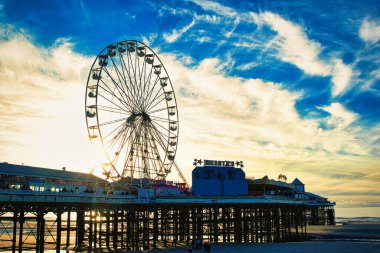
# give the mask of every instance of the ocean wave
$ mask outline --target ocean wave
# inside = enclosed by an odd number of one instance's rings
[[[335,219],[336,223],[349,222],[380,222],[380,217],[336,217]]]

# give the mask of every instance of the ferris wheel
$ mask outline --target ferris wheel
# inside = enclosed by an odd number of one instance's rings
[[[129,40],[110,44],[104,48],[96,58],[89,73],[86,90],[85,111],[88,134],[91,141],[97,139],[101,141],[109,162],[108,168],[103,168],[103,174],[109,179],[118,180],[122,179],[137,184],[148,183],[154,180],[164,180],[171,170],[176,155],[178,139],[178,112],[175,94],[168,74],[163,64],[154,51],[142,42]]]

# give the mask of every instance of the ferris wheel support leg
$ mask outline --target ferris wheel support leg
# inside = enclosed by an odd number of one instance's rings
[[[175,161],[174,164],[173,164],[176,170],[183,181],[186,185],[187,187],[191,187],[190,186],[188,182],[180,169],[177,163]]]

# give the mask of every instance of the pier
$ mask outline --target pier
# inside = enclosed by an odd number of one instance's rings
[[[149,199],[136,196],[83,194],[71,193],[34,193],[11,189],[0,191],[0,205],[1,211],[0,220],[1,248],[20,252],[24,249],[34,249],[38,252],[43,252],[46,247],[57,250],[64,249],[94,249],[105,248],[115,250],[145,250],[160,247],[172,247],[179,243],[191,245],[194,240],[199,239],[213,243],[225,242],[238,243],[257,243],[280,242],[304,239],[307,236],[307,224],[330,224],[334,222],[332,204],[316,204],[308,203],[303,200],[294,200],[287,198],[265,196],[259,197],[248,196],[228,197],[221,196],[215,197],[198,197],[190,196],[168,197]]]

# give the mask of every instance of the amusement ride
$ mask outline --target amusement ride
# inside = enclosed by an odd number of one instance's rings
[[[183,181],[187,184],[186,180],[175,162],[178,142],[178,131],[179,127],[178,110],[175,94],[172,83],[163,63],[155,52],[144,43],[133,40],[127,40],[110,44],[103,49],[96,58],[89,73],[87,82],[85,104],[85,111],[88,134],[91,141],[100,140],[109,162],[107,166],[102,166],[103,174],[109,180],[126,182],[137,187],[145,187],[155,181],[164,180],[174,167]]]

